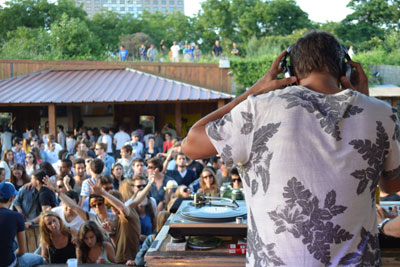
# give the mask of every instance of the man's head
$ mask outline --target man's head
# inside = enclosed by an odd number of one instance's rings
[[[293,68],[294,74],[299,80],[308,77],[312,72],[327,73],[338,79],[345,73],[344,67],[345,51],[339,42],[332,34],[325,32],[313,31],[298,39],[292,46],[290,52],[290,61]]]
[[[104,127],[101,127],[100,130],[100,134],[102,135],[106,135],[108,132],[108,128]]]
[[[62,159],[60,164],[59,167],[60,174],[62,177],[66,175],[71,173],[72,164],[71,160],[67,159]]]
[[[104,190],[108,192],[112,190],[113,190],[113,180],[111,176],[109,175],[102,175],[100,178],[100,183],[103,189]]]
[[[79,143],[78,148],[80,151],[85,151],[85,152],[89,151],[89,145],[87,141],[85,140],[83,140]]]
[[[105,202],[104,198],[100,195],[92,194],[90,194],[89,198],[89,202],[90,208],[91,208],[98,214],[102,211],[106,211]]]
[[[57,131],[59,132],[63,132],[64,128],[62,125],[57,125]]]
[[[173,41],[173,45],[176,45],[178,43],[175,41]]]
[[[177,166],[182,168],[186,168],[187,160],[187,159],[184,153],[180,152],[175,156],[175,161]]]
[[[135,131],[131,134],[131,139],[134,144],[136,144],[139,140],[139,133]]]
[[[85,171],[86,169],[85,164],[85,160],[81,158],[75,159],[73,164],[76,175],[80,177],[84,177],[85,175]]]
[[[104,163],[101,159],[97,158],[95,159],[93,159],[90,164],[90,168],[91,172],[97,175],[100,175],[102,172],[104,168]]]
[[[22,148],[23,144],[23,139],[19,138],[20,137],[15,137],[13,140],[13,145],[16,151],[18,151]]]
[[[132,164],[133,169],[134,173],[134,175],[143,174],[145,173],[145,167],[144,160],[142,158],[138,158],[134,160]]]
[[[105,143],[96,143],[95,148],[95,154],[98,156],[105,154],[107,150],[107,144]]]
[[[125,50],[125,46],[123,45],[121,45],[120,48],[121,50]]]
[[[46,174],[43,170],[36,170],[32,175],[32,181],[33,185],[37,188],[42,187],[44,183],[43,179],[45,178]]]
[[[215,43],[216,46],[219,46],[220,43],[219,40],[216,40]]]
[[[134,194],[135,194],[144,189],[144,188],[147,184],[147,181],[145,176],[143,175],[134,175],[132,178],[132,190]]]
[[[18,192],[15,188],[13,184],[8,182],[1,182],[0,185],[0,204],[11,204],[15,196]]]
[[[126,159],[130,159],[132,154],[132,146],[128,144],[129,145],[125,145],[121,147],[121,152],[120,150],[121,157]]]
[[[212,166],[216,171],[220,169],[222,165],[222,159],[218,156],[214,156],[212,157],[211,158],[211,162]]]
[[[154,171],[156,174],[163,171],[163,164],[160,158],[154,157],[147,161],[147,169],[148,175],[151,175]]]
[[[79,202],[79,194],[72,190],[65,193],[68,197],[75,201],[77,205]],[[64,206],[64,214],[68,216],[73,216],[77,214],[71,208],[66,205],[62,205]]]

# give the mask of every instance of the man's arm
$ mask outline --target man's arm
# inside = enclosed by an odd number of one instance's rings
[[[276,58],[268,72],[255,84],[251,88],[241,95],[222,107],[206,116],[201,119],[192,126],[186,138],[182,142],[182,150],[185,155],[192,159],[200,159],[209,157],[218,153],[217,152],[206,133],[205,127],[207,123],[221,118],[248,97],[248,96],[262,94],[282,87],[288,84],[292,84],[296,81],[296,77],[292,77],[281,79],[277,79],[277,76],[283,69],[278,65],[285,54],[286,56],[286,51],[284,51]]]
[[[75,213],[79,215],[84,221],[88,221],[89,219],[86,211],[85,211],[73,200],[62,192],[59,192],[59,195],[58,195],[60,199],[63,203],[63,205],[65,205],[72,209]]]
[[[26,242],[25,231],[21,231],[17,233],[17,237],[18,249],[16,253],[17,256],[21,256],[26,253]]]
[[[133,200],[129,205],[129,206],[134,207],[136,207],[143,201],[150,191],[153,183],[154,183],[154,177],[149,177],[149,182],[144,189],[138,192],[136,196]]]
[[[383,192],[389,194],[391,194],[396,193],[400,191],[400,179],[388,179],[380,178],[379,183],[379,189]]]

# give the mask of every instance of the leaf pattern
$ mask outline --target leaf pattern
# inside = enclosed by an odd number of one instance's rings
[[[247,261],[250,257],[254,257],[254,262],[253,266],[281,266],[285,265],[282,259],[277,256],[274,250],[275,246],[275,243],[265,244],[262,240],[256,226],[253,216],[252,210],[250,208],[248,213],[250,221],[250,225],[247,236],[248,244],[248,254]]]
[[[270,175],[269,173],[270,163],[272,159],[273,153],[269,152],[269,149],[266,143],[277,133],[281,123],[270,123],[262,127],[254,132],[253,142],[248,162],[246,163],[245,168],[242,175],[245,182],[247,186],[251,187],[252,193],[253,195],[257,193],[259,188],[258,181],[262,181],[262,189],[265,195],[268,189],[270,181]],[[253,169],[255,174],[252,181],[248,175],[249,171]]]
[[[396,108],[392,108],[392,113],[393,113],[390,117],[395,124],[394,135],[393,133],[392,139],[397,141],[400,142],[400,129],[399,122],[397,114],[397,110]]]
[[[325,95],[317,94],[311,91],[301,90],[293,90],[278,96],[287,100],[288,104],[285,109],[290,109],[299,106],[305,109],[310,113],[313,113],[320,122],[321,128],[328,134],[335,138],[336,142],[342,139],[340,136],[339,121],[343,118],[349,118],[350,116],[354,116],[362,112],[364,110],[358,106],[354,106],[348,103],[353,95],[353,91],[348,91],[341,95]]]
[[[341,258],[339,264],[346,266],[367,267],[382,266],[380,253],[379,240],[378,235],[373,235],[369,232],[363,227],[360,234],[361,238],[360,242],[357,247],[357,251],[348,254]]]
[[[348,207],[336,204],[336,192],[332,189],[326,196],[324,202],[323,207],[320,207],[320,202],[318,198],[312,195],[311,191],[304,186],[297,178],[293,177],[287,183],[282,194],[285,199],[286,206],[282,208],[278,208],[267,213],[272,221],[274,221],[275,229],[275,233],[279,234],[286,231],[290,233],[296,238],[302,238],[303,245],[307,245],[307,250],[312,254],[315,259],[326,265],[331,265],[330,245],[334,244],[339,244],[353,238],[353,235],[338,225],[334,225],[331,221],[333,217],[344,212]]]
[[[222,150],[221,157],[224,163],[229,166],[233,164],[234,163],[232,157],[232,147],[228,145],[226,145]]]
[[[377,136],[374,144],[370,139],[362,140],[358,139],[350,141],[349,143],[358,153],[362,155],[363,160],[365,160],[369,166],[367,168],[360,170],[356,170],[350,174],[356,179],[360,180],[357,189],[357,194],[359,195],[363,193],[370,183],[370,187],[369,187],[372,199],[375,200],[375,193],[376,187],[378,183],[379,178],[383,174],[385,160],[389,151],[390,144],[388,135],[385,130],[383,126],[381,121],[377,121],[376,125]]]
[[[250,134],[253,130],[254,127],[253,122],[253,114],[248,112],[241,112],[242,120],[243,118],[244,123],[241,129],[241,134],[246,135]]]
[[[207,124],[206,127],[207,134],[213,139],[217,141],[222,141],[223,139],[218,130],[218,128],[223,126],[228,122],[232,123],[232,120],[231,113],[226,113],[222,118],[215,121],[213,121]]]

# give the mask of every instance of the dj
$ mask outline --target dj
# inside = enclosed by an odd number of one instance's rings
[[[248,225],[247,266],[317,266],[338,265],[381,266],[375,205],[375,191],[379,181],[380,189],[389,193],[400,191],[400,133],[396,111],[382,101],[368,97],[368,80],[360,64],[348,60],[347,53],[334,36],[324,32],[310,32],[301,38],[289,49],[279,55],[268,72],[245,93],[216,111],[203,118],[195,124],[182,144],[182,151],[192,159],[206,158],[219,152],[225,163],[238,164],[247,201]],[[276,79],[281,70],[280,62],[284,63],[290,57],[290,66],[284,66],[291,78]],[[355,68],[352,75],[351,83],[345,75],[348,64]],[[297,84],[282,89],[286,84]]]

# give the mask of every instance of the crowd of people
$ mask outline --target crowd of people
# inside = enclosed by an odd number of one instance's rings
[[[201,50],[197,44],[193,44],[186,43],[181,47],[175,40],[169,50],[166,45],[164,40],[162,40],[159,46],[158,50],[154,44],[151,44],[148,48],[143,42],[138,51],[138,58],[142,61],[146,61],[153,62],[161,60],[168,55],[169,60],[172,62],[178,62],[182,61],[187,62],[199,62],[202,58],[203,54]],[[211,53],[213,57],[217,59],[222,57],[223,49],[220,43],[217,39],[212,47]],[[127,61],[129,58],[129,52],[124,45],[120,45],[120,50],[118,55],[119,61]],[[233,56],[237,56],[241,54],[238,48],[236,43],[234,42],[230,53]]]
[[[39,135],[33,130],[28,130],[22,137],[14,136],[6,126],[1,136],[2,146],[2,159],[0,163],[0,204],[0,227],[8,227],[10,235],[0,241],[0,258],[5,259],[6,267],[15,264],[23,265],[27,262],[38,263],[64,263],[71,258],[77,258],[79,263],[120,263],[132,265],[143,265],[145,252],[170,214],[176,212],[182,200],[190,198],[191,193],[198,192],[211,196],[219,196],[219,186],[228,182],[235,188],[242,188],[242,183],[237,170],[225,166],[220,157],[215,156],[211,158],[197,161],[190,160],[181,152],[180,139],[172,125],[165,125],[162,130],[151,133],[140,128],[130,131],[122,126],[116,131],[104,127],[100,128],[98,136],[95,129],[81,129],[76,136],[64,133],[64,128],[60,124],[57,128],[57,135],[49,134]],[[26,253],[25,239],[21,237],[25,230],[38,225],[40,230],[40,245],[35,253]],[[9,225],[9,220],[16,220],[15,224]],[[20,248],[15,255],[15,247]],[[13,241],[17,235],[17,242]]]

